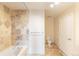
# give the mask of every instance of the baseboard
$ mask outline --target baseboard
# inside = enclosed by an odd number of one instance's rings
[[[59,51],[60,49],[59,53],[60,52],[62,56],[67,56],[60,48]]]
[[[62,56],[68,56],[60,49],[56,43],[53,44],[56,44],[57,48],[58,47],[59,51],[60,52]]]

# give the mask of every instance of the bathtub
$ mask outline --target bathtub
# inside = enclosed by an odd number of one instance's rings
[[[0,56],[26,56],[26,49],[28,48],[24,47],[19,46],[21,47],[17,46],[19,47],[13,46],[10,47],[5,50],[0,52]]]

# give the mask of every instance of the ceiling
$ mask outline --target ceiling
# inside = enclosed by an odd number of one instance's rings
[[[56,7],[50,8],[49,5],[50,4],[55,2],[25,2],[27,3],[23,2],[4,2],[0,4],[6,5],[8,8],[15,10],[20,9],[21,10],[34,9],[45,9],[46,16],[57,16],[58,15],[66,9],[72,6],[74,4],[72,3],[67,3],[69,2],[65,3],[59,3],[61,4],[54,6]]]
[[[73,3],[60,3],[59,5],[55,5],[55,7],[51,8],[48,6],[46,8],[46,16],[56,16],[60,14],[65,10],[73,6],[75,4]]]
[[[0,3],[6,6],[11,9],[16,10],[18,9],[23,10],[28,9],[24,6],[26,5],[22,2],[2,2]]]

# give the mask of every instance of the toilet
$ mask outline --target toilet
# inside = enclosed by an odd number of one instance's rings
[[[52,43],[54,43],[54,41],[51,36],[48,36],[47,40],[48,46],[50,49],[52,46],[51,47]]]

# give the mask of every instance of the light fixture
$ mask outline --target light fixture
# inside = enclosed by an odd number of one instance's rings
[[[50,4],[51,9],[52,8],[56,5],[59,5],[61,3],[59,2],[55,2],[52,4]]]
[[[53,8],[54,6],[54,4],[50,4],[50,7]]]

